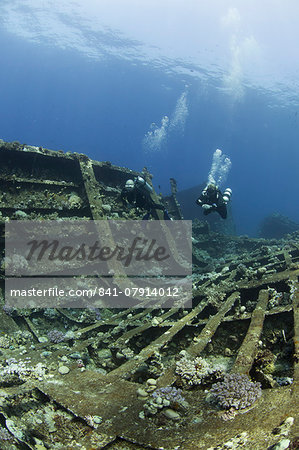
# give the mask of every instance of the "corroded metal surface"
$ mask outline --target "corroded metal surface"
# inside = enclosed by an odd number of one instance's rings
[[[251,320],[250,325],[245,338],[238,352],[238,354],[234,364],[233,371],[235,372],[249,374],[251,368],[258,349],[258,344],[262,331],[266,308],[268,303],[269,297],[269,293],[265,290],[260,290],[258,301],[254,310],[251,316]]]
[[[209,342],[210,342],[218,327],[221,323],[225,315],[231,308],[234,304],[236,300],[239,296],[239,292],[234,292],[236,293],[231,294],[225,302],[220,308],[218,312],[212,317],[210,319],[207,323],[204,328],[196,339],[197,342],[193,344],[189,347],[188,352],[189,353],[194,356],[198,356],[204,349]]]
[[[17,335],[14,345],[0,350],[10,358],[29,359],[32,366],[42,362],[49,371],[44,377],[29,376],[23,380],[21,386],[0,387],[0,417],[2,421],[12,419],[26,430],[26,421],[15,412],[23,410],[26,417],[29,404],[33,414],[44,416],[41,410],[50,411],[58,425],[55,431],[67,430],[58,437],[66,448],[76,448],[76,443],[87,448],[121,448],[135,444],[134,448],[197,449],[228,448],[223,444],[244,432],[247,436],[243,448],[256,449],[268,448],[280,440],[277,428],[289,415],[296,419],[287,438],[294,440],[298,436],[299,370],[299,326],[298,305],[299,249],[298,240],[274,241],[222,236],[211,233],[203,226],[193,243],[194,272],[193,277],[193,308],[189,310],[177,309],[132,309],[103,312],[103,317],[96,318],[90,313],[59,309],[44,315],[42,311],[23,311],[13,317],[0,311],[1,336]],[[2,142],[0,146],[1,169],[0,174],[1,191],[0,205],[3,221],[20,218],[35,219],[74,219],[141,218],[141,212],[124,211],[120,199],[120,193],[125,181],[139,173],[109,163],[93,161],[81,154],[54,152],[46,149]],[[230,371],[249,373],[256,363],[257,353],[276,352],[282,359],[281,365],[291,381],[289,385],[279,385],[276,381],[271,389],[267,387],[269,371],[265,377],[262,396],[252,408],[228,421],[206,400],[205,386],[183,391],[188,405],[178,422],[161,418],[152,420],[142,415],[144,402],[137,393],[140,388],[145,388],[147,378],[155,378],[158,388],[176,383],[175,366],[181,350],[193,356],[208,357],[212,355],[231,358]],[[50,448],[55,448],[53,434],[42,424],[27,428],[27,432],[14,442],[18,449],[23,441],[30,448],[43,448],[37,438]],[[73,331],[62,344],[39,341],[46,333],[45,323],[61,325]],[[182,218],[173,188],[171,200],[167,200],[174,218]],[[69,372],[62,376],[57,369],[67,361]],[[98,424],[91,422],[97,415],[101,419]],[[83,362],[92,368],[84,371]],[[4,273],[2,269],[1,280],[3,289]],[[68,411],[69,416],[63,417],[63,411]]]

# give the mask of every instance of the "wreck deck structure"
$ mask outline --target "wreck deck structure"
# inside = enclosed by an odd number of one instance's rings
[[[74,330],[73,335],[62,343],[43,342],[45,316],[38,310],[19,311],[10,315],[0,308],[0,324],[2,335],[10,337],[22,332],[30,333],[30,341],[0,349],[6,358],[27,359],[33,367],[42,360],[49,369],[51,377],[28,377],[16,383],[0,383],[0,422],[7,427],[14,440],[8,444],[3,440],[3,448],[54,448],[59,444],[71,449],[80,446],[90,449],[96,448],[211,449],[233,448],[266,449],[287,438],[291,443],[298,442],[299,366],[299,292],[298,288],[299,266],[299,239],[292,238],[280,241],[221,236],[210,232],[205,224],[195,224],[193,248],[194,275],[193,280],[193,306],[191,310],[171,309],[130,309],[114,311],[100,319],[62,309],[52,311],[52,322]],[[115,166],[108,162],[93,161],[83,154],[59,152],[2,141],[0,145],[0,208],[2,223],[2,255],[4,259],[4,225],[7,220],[74,219],[93,219],[138,218],[137,212],[125,212],[118,196],[126,180],[140,174],[129,169]],[[136,394],[149,378],[155,378],[157,387],[174,385],[176,381],[175,366],[179,353],[183,350],[193,357],[219,355],[231,359],[230,372],[250,375],[262,384],[263,394],[252,409],[238,414],[231,420],[225,420],[206,400],[206,391],[201,386],[183,391],[188,405],[179,420],[142,417],[144,401]],[[272,373],[260,369],[261,359],[268,351],[280,360],[282,378],[287,373],[290,383],[279,383]],[[172,194],[163,200],[174,219],[183,218],[175,196],[176,188],[172,180]],[[93,363],[94,370],[81,370],[74,354]],[[68,361],[69,373],[61,375],[56,369],[61,358]],[[290,416],[296,420],[287,433],[281,424]],[[35,413],[41,419],[32,426],[32,417]],[[221,260],[211,269],[212,256]],[[44,420],[47,411],[52,414],[52,422]],[[2,266],[1,281],[4,293],[4,271]],[[211,258],[204,257],[203,249]]]

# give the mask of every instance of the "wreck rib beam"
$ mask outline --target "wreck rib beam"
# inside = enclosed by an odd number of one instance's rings
[[[239,292],[235,292],[230,295],[226,301],[220,309],[217,314],[210,319],[197,338],[197,343],[192,344],[187,350],[190,355],[195,356],[199,355],[203,349],[204,349],[215,333],[218,327],[221,323],[225,315],[231,308],[239,296]],[[166,370],[164,374],[160,377],[158,382],[159,386],[164,386],[170,384],[172,384],[175,379],[175,366],[174,364]],[[201,309],[202,311],[208,303],[207,301]]]
[[[102,208],[102,202],[99,195],[99,186],[94,174],[92,163],[89,159],[84,161],[79,159],[80,168],[85,189],[88,200],[91,213],[94,220],[99,220],[103,219]]]
[[[119,346],[126,344],[130,339],[139,334],[140,334],[153,326],[151,322],[149,322],[130,330],[125,333],[116,341],[114,345],[116,346],[121,345]],[[174,308],[161,315],[158,316],[161,323],[161,326],[163,326],[162,322],[169,317],[175,314],[178,310],[178,308]]]
[[[121,366],[114,370],[109,373],[108,377],[123,377],[127,376],[136,370],[141,364],[152,356],[160,349],[165,345],[181,330],[195,317],[202,311],[207,304],[207,302],[203,302],[195,308],[188,314],[173,325],[169,330],[165,332],[149,345],[142,349],[140,353],[134,358],[128,361]]]
[[[203,350],[212,338],[227,312],[231,309],[235,302],[238,297],[239,299],[239,292],[233,292],[228,298],[219,310],[216,315],[210,318],[210,319],[197,338],[197,342],[192,344],[187,350],[188,353],[193,356],[198,356]]]
[[[260,338],[262,332],[265,315],[266,310],[269,298],[269,294],[267,290],[260,290],[258,301],[256,307],[251,316],[251,322],[248,331],[238,352],[236,360],[233,367],[232,372],[236,372],[248,375],[253,363],[257,350],[258,346],[258,342]]]

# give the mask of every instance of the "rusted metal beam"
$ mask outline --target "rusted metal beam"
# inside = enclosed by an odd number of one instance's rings
[[[23,318],[27,325],[29,329],[37,341],[39,341],[39,333],[36,328],[33,324],[29,317],[24,316]]]
[[[200,354],[212,338],[227,312],[231,309],[235,302],[238,297],[239,299],[239,292],[233,292],[228,298],[219,310],[214,316],[210,318],[208,322],[199,335],[196,340],[197,342],[192,344],[187,350],[188,353],[193,356],[196,356]]]
[[[260,279],[249,280],[243,281],[242,280],[238,281],[231,280],[231,276],[221,282],[217,284],[217,279],[209,280],[197,288],[193,290],[194,297],[196,297],[204,294],[207,288],[213,284],[216,284],[219,289],[224,293],[231,290],[231,283],[233,283],[235,288],[240,291],[242,289],[246,289],[257,288],[261,286],[276,283],[294,277],[299,276],[299,269],[291,270],[293,269],[289,269],[284,271],[276,273],[267,274]]]
[[[262,332],[265,315],[266,310],[269,298],[269,294],[267,290],[260,290],[259,296],[257,304],[251,316],[251,322],[249,328],[241,346],[239,349],[232,371],[244,374],[248,374],[251,368],[258,349],[258,344]]]
[[[239,296],[239,292],[235,292],[230,295],[226,301],[215,316],[208,320],[208,322],[199,335],[196,339],[196,343],[191,344],[187,350],[190,355],[195,356],[199,355],[209,342],[216,331],[226,313],[229,311]],[[158,381],[159,386],[163,386],[167,385],[172,384],[175,379],[175,364],[174,364],[166,370],[165,373],[161,375]],[[207,301],[201,309],[202,311],[209,302]]]
[[[119,319],[126,318],[130,313],[132,314],[136,311],[137,310],[134,308],[122,310],[117,314],[114,315],[110,318],[104,321],[98,321],[98,322],[78,330],[75,333],[75,337],[78,338],[83,336],[91,331],[93,331],[106,325],[114,325]],[[137,320],[141,318],[145,315],[152,312],[152,309],[144,309],[142,312],[137,314],[133,315],[132,320],[133,321]]]
[[[143,349],[141,351],[138,355],[125,363],[123,365],[112,371],[106,377],[124,377],[129,375],[133,372],[145,361],[155,354],[161,348],[166,344],[182,329],[195,317],[207,306],[208,302],[203,302],[195,307],[191,312],[181,319],[176,322],[170,329],[165,332],[154,341]]]
[[[83,160],[79,160],[80,168],[84,185],[90,208],[93,220],[99,220],[103,219],[102,202],[100,196],[100,188],[98,183],[95,177],[92,164],[92,160],[87,159]]]
[[[125,344],[133,337],[143,332],[152,327],[152,324],[150,320],[149,322],[130,330],[126,332],[115,342],[114,346],[121,346]],[[173,315],[179,310],[178,308],[174,308],[161,315],[157,316],[161,322],[161,324],[158,325],[162,327],[162,323],[164,320]]]
[[[0,176],[0,182],[15,183],[27,184],[40,185],[58,186],[61,187],[71,187],[78,188],[79,186],[80,185],[73,182],[71,182],[52,180],[41,179],[39,180],[19,177],[9,176]]]

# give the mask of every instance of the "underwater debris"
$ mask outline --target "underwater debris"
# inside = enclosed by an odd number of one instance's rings
[[[163,308],[157,309],[78,309],[0,308],[1,338],[1,358],[21,367],[19,373],[4,363],[0,369],[12,370],[10,384],[1,386],[1,414],[21,431],[25,446],[42,445],[36,436],[43,436],[43,444],[49,448],[80,446],[88,448],[116,448],[117,436],[121,436],[122,445],[134,442],[135,448],[153,447],[177,448],[184,441],[185,450],[200,448],[227,448],[231,444],[253,449],[274,445],[285,437],[295,443],[291,428],[288,436],[272,433],[286,416],[297,417],[298,373],[298,314],[299,232],[280,239],[252,239],[245,236],[230,236],[214,232],[206,222],[193,223],[193,306],[188,310]],[[0,208],[1,232],[3,236],[5,222],[11,220],[47,220],[110,219],[114,217],[138,219],[142,217],[142,211],[123,211],[119,197],[123,183],[140,173],[71,153],[60,153],[45,149],[26,146],[25,152],[20,145],[0,142]],[[239,370],[248,370],[253,382],[260,381],[252,371],[256,366],[275,382],[264,386],[262,402],[256,401],[239,428],[239,415],[230,423],[231,437],[227,435],[227,424],[219,420],[219,415],[213,404],[207,403],[204,389],[217,379],[202,377],[198,366],[196,375],[181,357],[182,350],[190,354],[191,362],[200,361],[203,369],[209,371],[201,361],[214,364],[227,356],[230,366],[223,371],[230,371],[237,357]],[[162,402],[154,415],[146,415],[144,405],[151,399],[156,407],[160,404],[151,394],[157,389],[179,388],[186,404]],[[46,335],[55,329],[66,335],[66,339],[53,345]],[[1,262],[1,305],[4,306],[4,249],[2,243]],[[101,417],[101,423],[91,429],[85,417]],[[177,203],[171,198],[172,217],[181,218]],[[264,301],[261,309],[257,307],[261,291],[267,291],[270,299]],[[81,199],[76,206],[72,208],[69,201],[72,192]],[[62,376],[57,369],[64,366],[70,371]],[[252,344],[251,323],[257,328]],[[176,373],[177,365],[181,361],[181,373]],[[35,368],[42,363],[40,377]],[[229,416],[230,408],[221,412]],[[275,367],[272,373],[271,353]],[[19,410],[24,413],[20,416],[13,413]]]

